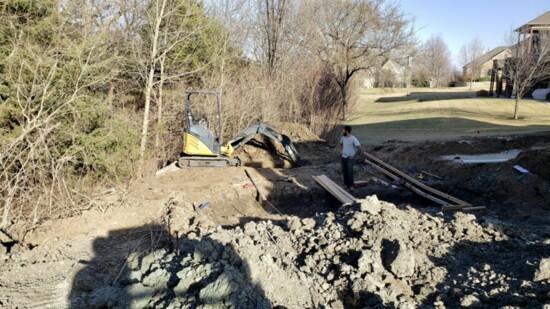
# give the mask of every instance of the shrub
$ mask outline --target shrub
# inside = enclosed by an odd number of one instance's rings
[[[485,76],[487,77],[482,77],[477,80],[479,82],[486,82],[491,80],[491,77],[489,76]]]
[[[489,95],[488,91],[484,90],[479,90],[476,92],[476,96],[479,97],[488,97]]]

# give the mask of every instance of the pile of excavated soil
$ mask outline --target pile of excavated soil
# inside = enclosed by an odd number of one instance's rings
[[[251,141],[237,149],[233,155],[239,158],[244,166],[260,168],[291,168],[293,165],[287,153],[281,144],[262,135],[258,134]],[[321,164],[329,162],[333,159],[331,155],[333,151],[325,142],[312,132],[304,125],[295,123],[284,123],[276,123],[274,127],[280,134],[284,134],[288,136],[294,145],[301,159],[300,165],[304,165]]]
[[[474,215],[459,213],[447,218],[441,213],[430,215],[408,207],[402,209],[371,196],[357,204],[310,218],[291,217],[279,222],[266,221],[252,222],[232,228],[211,228],[198,237],[185,235],[170,241],[167,245],[148,252],[130,254],[116,279],[105,277],[93,262],[75,276],[70,300],[74,307],[102,308],[107,307],[142,308],[272,308],[355,308],[477,307],[490,306],[539,307],[550,304],[550,239],[523,232],[492,218],[477,220]]]

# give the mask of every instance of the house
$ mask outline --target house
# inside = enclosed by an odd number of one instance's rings
[[[386,59],[381,66],[375,69],[369,71],[363,81],[363,86],[367,88],[382,87],[406,87],[407,81],[407,71],[405,66],[392,59]]]
[[[502,94],[508,97],[515,96],[517,91],[514,87],[514,83],[513,79],[514,75],[513,64],[518,62],[518,59],[525,59],[539,56],[542,40],[548,39],[548,33],[550,30],[550,10],[525,24],[515,30],[518,34],[517,43],[510,47],[512,54],[510,58],[505,59],[504,63],[494,60],[491,72],[491,80],[489,94],[499,96]],[[527,92],[522,94],[530,96],[532,91],[538,88],[550,88],[550,71],[547,75],[543,74],[532,80],[533,84]]]
[[[509,46],[499,46],[487,52],[478,58],[471,62],[467,64],[463,67],[463,76],[469,76],[470,70],[475,70],[476,68],[480,68],[478,78],[490,77],[493,69],[493,65],[495,60],[503,63],[505,59],[506,59],[512,56],[512,48]]]
[[[550,28],[550,10],[522,26],[516,29],[515,32],[518,32],[518,46],[520,42],[527,46],[527,52],[530,53],[533,48],[533,44],[537,44],[539,30],[548,31]]]

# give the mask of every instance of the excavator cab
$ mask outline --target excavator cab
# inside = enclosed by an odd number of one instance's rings
[[[221,110],[220,101],[220,92],[207,90],[198,90],[194,91],[187,91],[185,97],[185,108],[184,143],[179,160],[179,166],[235,166],[240,165],[240,161],[237,159],[230,158],[235,149],[243,145],[253,138],[257,134],[262,134],[282,144],[291,162],[295,165],[299,165],[299,157],[297,152],[289,137],[283,134],[278,133],[274,128],[264,123],[255,124],[246,128],[237,134],[235,138],[224,144],[222,140]],[[207,106],[211,112],[208,117],[201,117],[196,121],[191,110],[192,107],[191,100],[192,95],[211,95],[215,97],[215,107]]]
[[[222,138],[221,134],[220,103],[219,92],[215,91],[187,91],[185,97],[185,111],[186,119],[184,127],[184,142],[182,152],[183,156],[205,156],[216,157],[220,155],[220,146]],[[216,112],[213,117],[208,117],[213,119],[208,119],[206,116],[200,117],[198,121],[195,121],[191,108],[191,96],[198,94],[207,95],[211,95],[215,97],[215,106],[213,107]],[[213,131],[210,126],[215,126]]]

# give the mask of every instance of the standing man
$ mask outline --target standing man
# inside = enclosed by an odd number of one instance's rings
[[[353,165],[356,154],[358,149],[362,153],[364,152],[359,142],[355,136],[351,135],[352,128],[349,126],[344,126],[342,133],[343,135],[340,140],[340,146],[341,160],[342,172],[344,179],[344,183],[346,187],[347,185],[349,191],[353,192],[354,179],[353,176]]]

